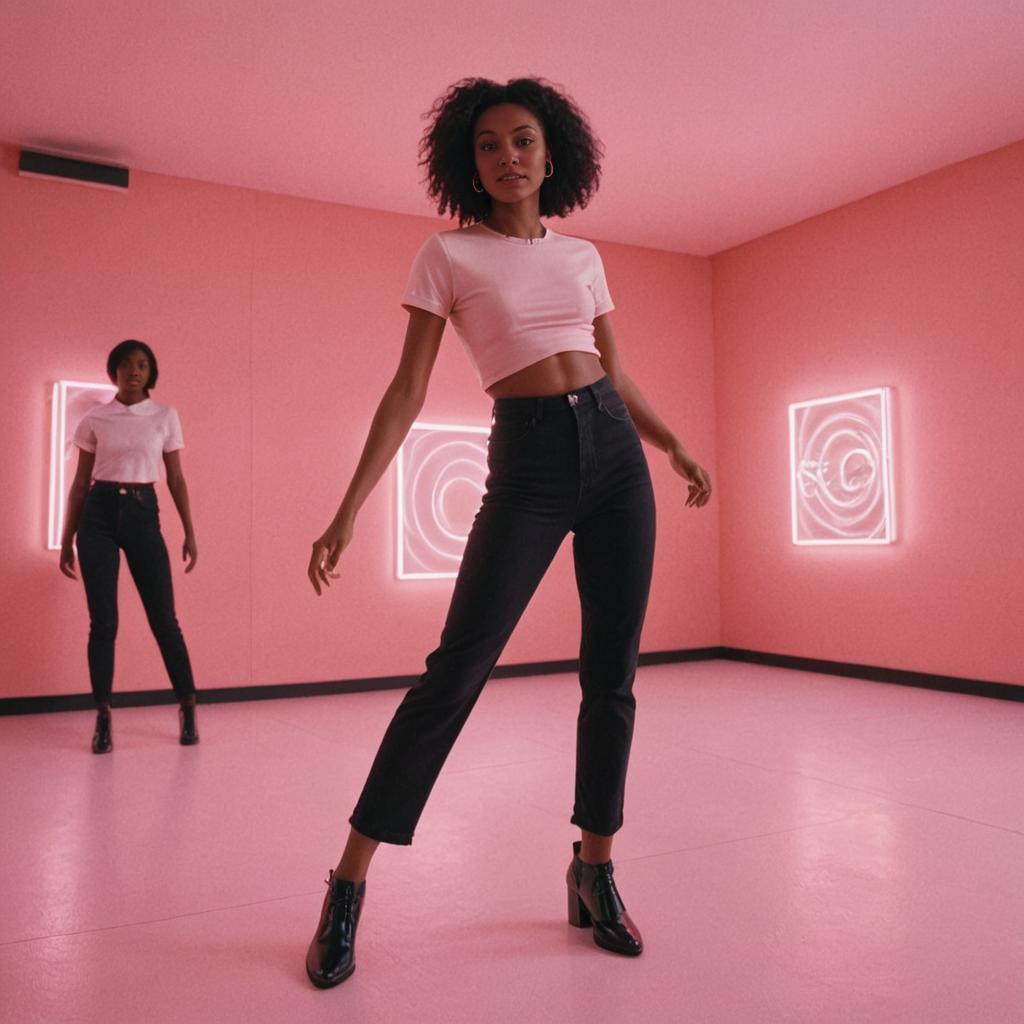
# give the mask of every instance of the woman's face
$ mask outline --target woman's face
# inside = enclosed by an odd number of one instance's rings
[[[478,118],[473,130],[475,165],[481,184],[496,202],[516,203],[539,191],[544,179],[547,152],[542,127],[537,117],[524,107],[509,102],[488,108]]]
[[[129,352],[117,366],[116,375],[116,383],[120,393],[127,396],[144,394],[150,378],[150,363],[144,351],[136,349]]]

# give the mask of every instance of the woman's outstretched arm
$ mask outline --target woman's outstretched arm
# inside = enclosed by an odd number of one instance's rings
[[[313,544],[308,570],[308,576],[317,594],[321,594],[321,585],[328,587],[341,554],[351,541],[357,514],[394,457],[423,406],[431,373],[438,353],[445,324],[444,318],[420,309],[408,307],[410,314],[400,364],[377,408],[359,461],[340,505],[328,528]]]
[[[595,340],[604,370],[623,399],[640,436],[667,454],[674,470],[690,483],[686,506],[703,507],[711,498],[711,483],[709,475],[689,454],[681,442],[658,416],[629,377],[622,370],[609,317],[605,314],[594,320]]]

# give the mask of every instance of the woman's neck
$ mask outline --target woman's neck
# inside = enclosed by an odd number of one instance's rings
[[[133,395],[126,395],[119,391],[116,395],[116,400],[123,405],[129,406],[140,403],[148,399],[148,395],[141,393]]]
[[[538,209],[522,210],[510,207],[505,209],[498,207],[493,209],[483,222],[488,227],[502,234],[514,237],[527,239],[544,237],[545,229],[541,222]]]

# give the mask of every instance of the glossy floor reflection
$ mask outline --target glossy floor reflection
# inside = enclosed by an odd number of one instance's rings
[[[180,748],[174,707],[116,710],[112,755],[90,754],[92,715],[77,713],[0,718],[0,769],[3,791],[0,989],[7,1021],[204,1021],[510,1022],[636,1021],[984,1024],[1024,1019],[1024,705],[724,662],[642,668],[637,685],[639,709],[624,829],[616,841],[616,879],[648,948],[636,961],[605,953],[565,922],[564,872],[569,859],[576,683],[569,675],[496,681],[488,685],[435,790],[412,848],[382,847],[370,878],[354,976],[335,991],[317,992],[307,982],[302,963],[349,812],[400,692],[202,706],[199,747]]]

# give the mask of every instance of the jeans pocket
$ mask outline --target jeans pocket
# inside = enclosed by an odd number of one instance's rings
[[[531,415],[521,416],[498,417],[492,421],[492,426],[488,441],[489,446],[515,445],[523,442],[532,434],[537,424],[536,416]]]
[[[624,401],[617,395],[609,397],[602,397],[598,404],[599,411],[611,419],[620,422],[627,422],[631,421],[631,417]]]
[[[155,490],[147,489],[134,491],[134,496],[139,506],[143,509],[149,512],[154,513],[158,512],[158,502]]]

